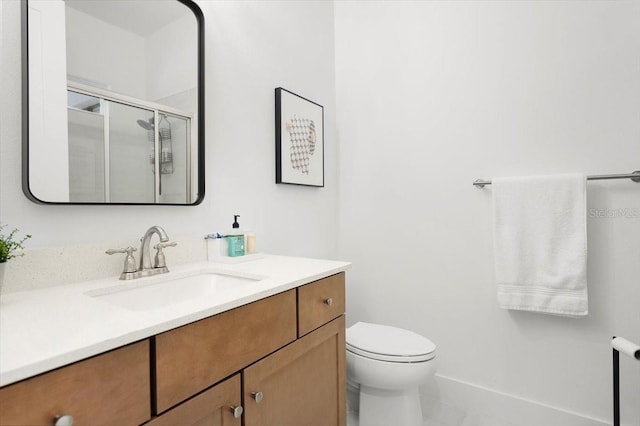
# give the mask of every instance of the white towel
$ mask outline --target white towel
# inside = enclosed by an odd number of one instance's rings
[[[586,221],[586,176],[577,174],[507,178],[493,178],[494,245],[495,267],[499,307],[576,317],[588,315],[587,280],[586,276],[587,252]]]

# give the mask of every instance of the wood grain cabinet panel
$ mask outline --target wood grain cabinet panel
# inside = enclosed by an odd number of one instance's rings
[[[298,337],[302,336],[345,313],[345,273],[341,273],[298,287],[299,322],[298,325]]]
[[[241,426],[241,417],[234,416],[233,409],[241,406],[241,384],[240,373],[207,390],[149,422],[144,426]]]
[[[148,420],[151,414],[150,398],[149,342],[146,340],[99,355],[0,389],[0,425],[54,425],[56,415],[73,415],[75,426],[90,425],[138,425]]]
[[[328,324],[310,333],[275,353],[263,359],[244,370],[245,426],[346,426],[346,406],[345,321],[343,315]],[[254,398],[259,391],[261,398]]]
[[[241,369],[296,339],[296,290],[293,289],[158,335],[155,338],[156,413],[160,413]]]

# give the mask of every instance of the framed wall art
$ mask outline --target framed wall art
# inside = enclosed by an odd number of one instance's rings
[[[275,88],[276,169],[276,183],[291,184],[320,187],[324,187],[324,110],[322,106],[282,88]]]

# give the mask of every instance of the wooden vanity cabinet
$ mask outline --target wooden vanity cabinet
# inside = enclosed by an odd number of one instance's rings
[[[149,339],[123,347],[17,383],[0,388],[0,425],[54,425],[57,414],[74,416],[74,425],[219,426],[346,426],[346,389],[344,272],[319,280],[154,336]]]
[[[242,373],[242,387],[237,393],[243,397],[244,426],[346,426],[346,378],[344,273],[340,273],[156,336],[155,341],[157,413],[162,413],[148,425],[172,425],[172,420],[161,420],[168,416],[177,419],[183,419],[179,412],[189,413],[188,420],[181,420],[186,425],[197,424],[196,419],[217,419],[212,425],[233,424],[231,407],[235,407],[235,402],[203,404],[196,403],[210,393],[219,393],[218,387],[227,386],[228,380],[217,385],[213,384],[236,371]],[[193,397],[208,386],[212,387]],[[232,401],[231,395],[225,401]]]
[[[0,425],[54,425],[56,416],[71,415],[74,419],[74,425],[134,425],[143,423],[150,418],[150,400],[149,341],[145,340],[61,368],[5,387],[0,388]]]

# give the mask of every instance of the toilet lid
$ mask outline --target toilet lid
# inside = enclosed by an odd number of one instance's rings
[[[394,327],[362,322],[358,322],[346,330],[346,342],[347,350],[366,357],[380,360],[396,362],[417,362],[429,360],[435,356],[436,345],[428,339],[416,333],[407,330]]]

